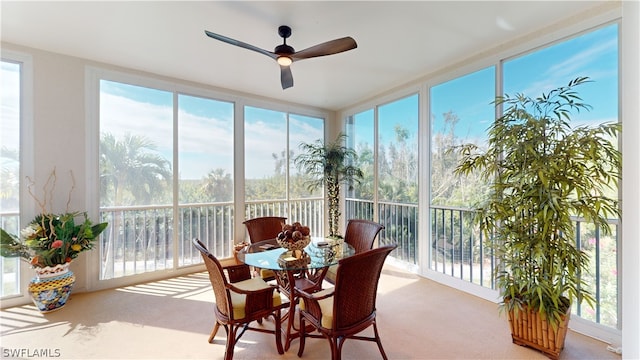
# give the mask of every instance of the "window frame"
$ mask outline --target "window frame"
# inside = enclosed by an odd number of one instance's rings
[[[34,85],[33,76],[34,72],[33,57],[29,54],[17,51],[2,49],[2,61],[17,63],[21,63],[20,76],[20,127],[19,172],[20,176],[19,197],[20,229],[34,217],[36,213],[36,205],[30,196],[27,187],[23,185],[22,179],[24,179],[28,176],[33,178],[35,173],[34,132],[33,101]],[[20,271],[18,289],[18,293],[6,296],[2,298],[3,307],[7,307],[22,304],[25,300],[30,298],[28,291],[28,284],[33,275],[29,265],[22,261],[18,260]]]
[[[293,105],[286,102],[270,101],[247,95],[232,94],[212,87],[188,85],[179,80],[162,78],[152,75],[142,75],[127,71],[106,69],[98,66],[85,66],[85,82],[86,94],[85,105],[87,122],[86,133],[86,146],[87,150],[86,163],[87,174],[86,179],[86,200],[88,212],[91,217],[98,217],[100,204],[99,193],[99,147],[100,135],[99,112],[100,80],[105,80],[173,92],[175,100],[179,94],[234,103],[234,160],[233,171],[234,185],[233,204],[234,219],[233,230],[236,243],[244,240],[245,231],[243,222],[245,205],[244,182],[244,107],[248,106],[323,119],[324,123],[324,139],[332,129],[331,123],[335,118],[331,112],[311,107]],[[97,266],[87,266],[88,289],[92,291],[126,285],[143,281],[150,281],[166,277],[168,273],[179,275],[193,272],[193,267],[200,264],[177,267],[177,254],[174,252],[174,268],[109,279],[99,280],[100,270],[100,256],[98,251],[88,252],[89,263]],[[177,185],[178,178],[174,176],[174,190]],[[177,154],[174,147],[174,168]],[[174,113],[174,122],[177,121]]]

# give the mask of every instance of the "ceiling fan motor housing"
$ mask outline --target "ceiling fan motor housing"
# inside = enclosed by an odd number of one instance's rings
[[[291,55],[295,52],[293,48],[291,46],[284,44],[276,46],[274,53],[278,54],[279,55]]]

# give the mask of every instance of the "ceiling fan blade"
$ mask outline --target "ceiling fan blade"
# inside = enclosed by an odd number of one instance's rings
[[[342,38],[333,40],[313,46],[295,53],[291,56],[294,61],[304,59],[322,56],[335,54],[346,51],[351,50],[357,47],[357,43],[353,38],[349,37]]]
[[[289,88],[293,86],[293,79],[291,70],[289,66],[280,66],[281,70],[281,82],[283,90]]]
[[[205,34],[210,37],[214,39],[222,41],[226,43],[240,47],[260,53],[265,55],[273,59],[277,59],[278,55],[274,53],[240,41],[221,35],[205,30]]]

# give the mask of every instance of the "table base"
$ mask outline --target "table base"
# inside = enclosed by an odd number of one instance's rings
[[[326,274],[328,267],[317,269],[297,270],[279,271],[275,271],[276,277],[276,281],[282,293],[289,298],[289,308],[286,314],[282,314],[282,323],[287,325],[282,327],[282,331],[284,339],[284,348],[286,352],[290,347],[292,340],[300,337],[300,332],[295,320],[296,307],[299,300],[298,289],[310,293],[316,292],[322,290],[322,283]]]

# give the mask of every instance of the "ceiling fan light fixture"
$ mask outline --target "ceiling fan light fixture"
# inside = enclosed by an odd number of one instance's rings
[[[282,66],[289,66],[291,65],[293,61],[292,60],[289,56],[279,56],[277,59],[278,64]]]

